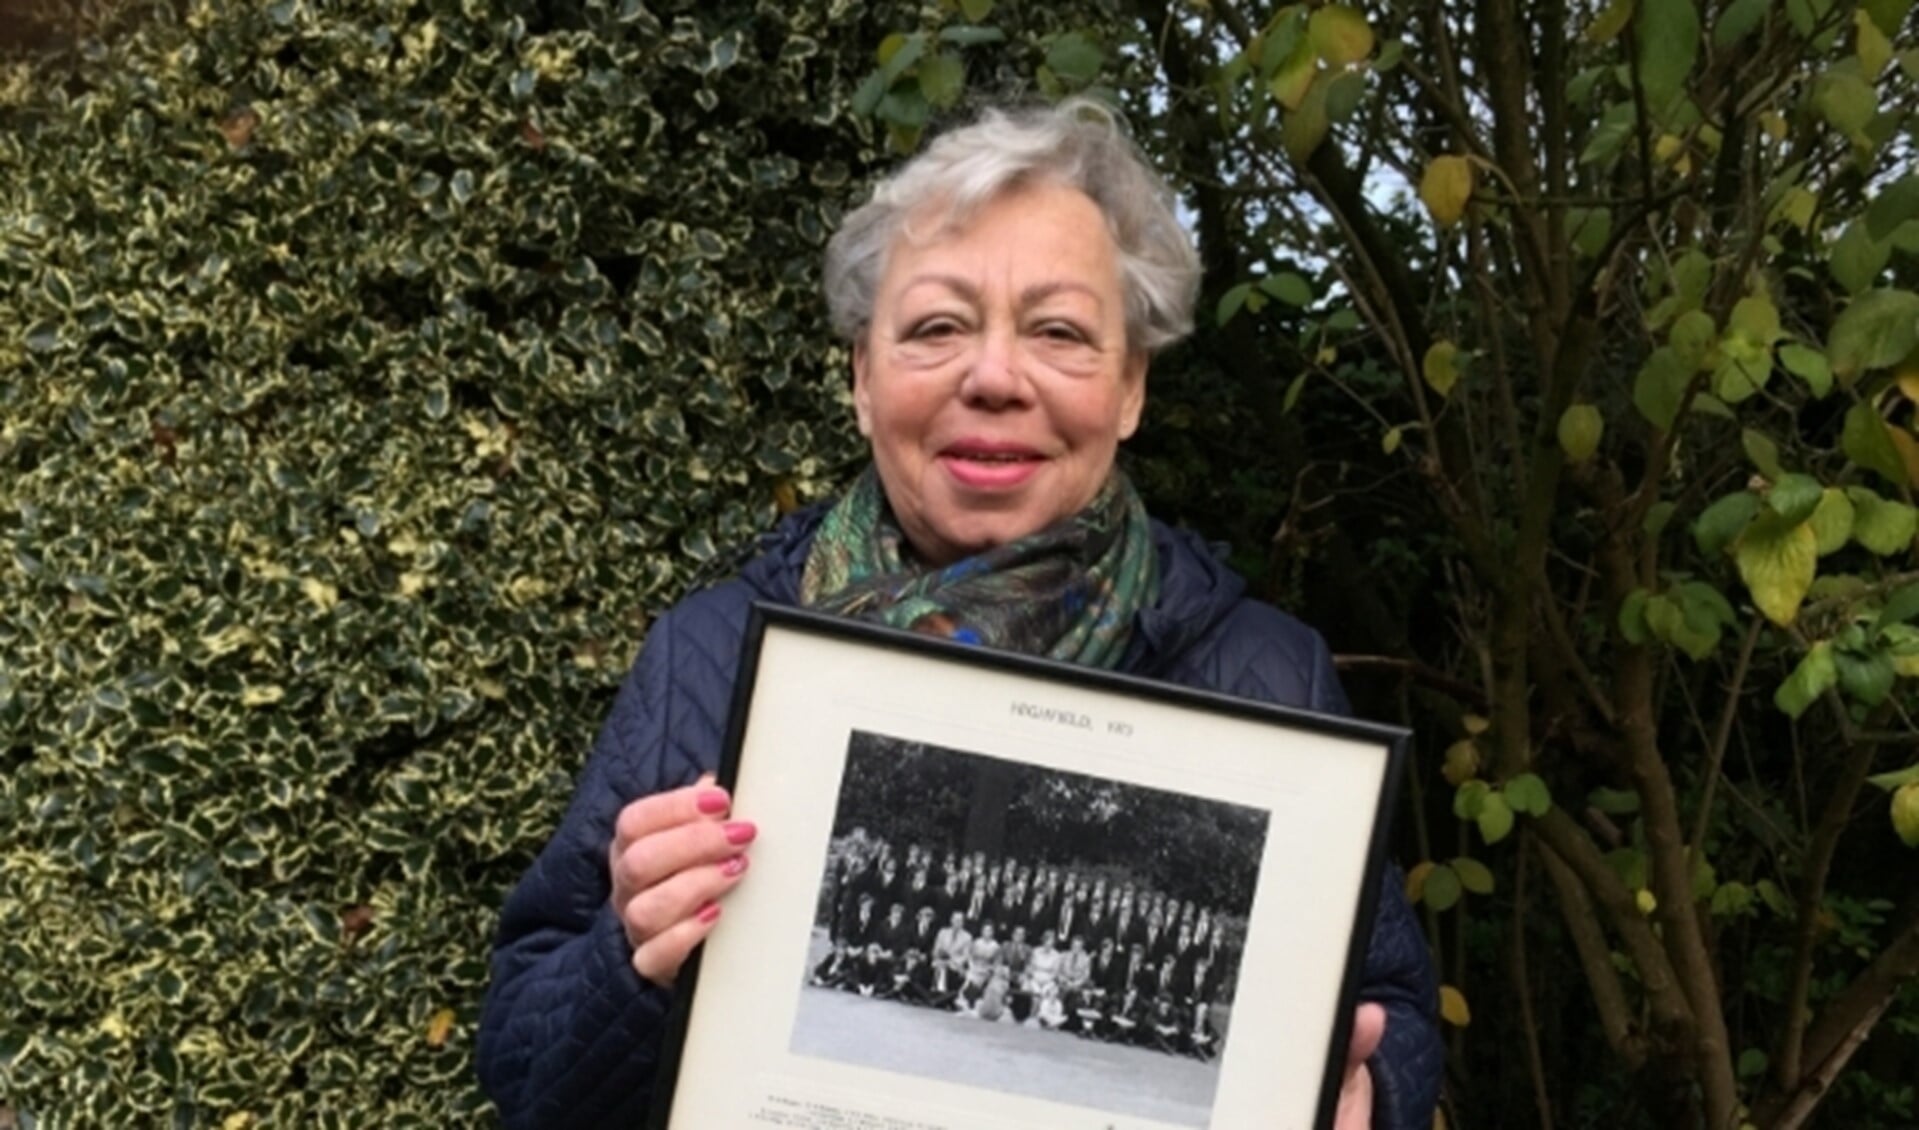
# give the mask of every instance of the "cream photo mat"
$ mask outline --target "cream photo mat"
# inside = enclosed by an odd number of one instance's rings
[[[759,825],[749,878],[726,898],[722,920],[682,976],[681,1042],[667,1053],[653,1124],[681,1130],[758,1130],[771,1126],[827,1130],[1173,1130],[1168,1123],[793,1054],[788,1050],[851,734],[861,730],[1260,809],[1268,813],[1268,830],[1250,913],[1230,1035],[1223,1050],[1209,1127],[1312,1130],[1329,1120],[1338,1072],[1331,1051],[1346,1038],[1364,940],[1356,931],[1372,905],[1392,788],[1404,749],[1404,731],[1207,695],[767,606],[750,627],[722,782],[733,788],[734,813]]]

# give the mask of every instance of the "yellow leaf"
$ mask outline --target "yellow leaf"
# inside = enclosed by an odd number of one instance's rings
[[[1446,752],[1442,769],[1442,775],[1448,783],[1456,787],[1477,776],[1481,765],[1481,756],[1476,744],[1469,739],[1454,743]]]
[[[1442,1018],[1447,1022],[1457,1027],[1468,1027],[1471,1022],[1471,1012],[1467,1001],[1462,992],[1450,984],[1440,987],[1440,1010]]]
[[[1789,135],[1789,124],[1784,115],[1776,111],[1767,111],[1760,114],[1759,121],[1765,133],[1775,142],[1783,141]]]
[[[1796,186],[1788,189],[1774,209],[1771,219],[1775,222],[1783,221],[1802,231],[1808,228],[1818,204],[1817,197],[1803,187]]]
[[[1307,36],[1301,36],[1294,49],[1275,71],[1269,82],[1270,93],[1289,111],[1296,110],[1304,100],[1317,72],[1318,64]]]
[[[1364,17],[1357,9],[1343,5],[1330,5],[1313,11],[1308,28],[1308,37],[1316,54],[1330,66],[1342,67],[1364,60],[1372,53],[1375,35]]]
[[[414,571],[409,571],[401,574],[399,581],[399,592],[403,597],[410,598],[416,596],[426,588],[429,579],[426,574]]]
[[[284,688],[278,685],[266,684],[255,686],[248,686],[243,690],[241,700],[243,705],[250,707],[268,705],[279,702],[284,696]]]
[[[442,1008],[431,1016],[427,1027],[426,1042],[429,1047],[438,1048],[446,1043],[451,1033],[455,1020],[455,1012],[449,1008]]]
[[[1468,735],[1476,737],[1486,732],[1490,727],[1490,721],[1482,716],[1472,714],[1467,714],[1462,717],[1461,722],[1463,729]]]
[[[1323,345],[1315,355],[1315,363],[1323,367],[1331,365],[1338,357],[1337,349],[1330,345]]]
[[[1864,7],[1854,12],[1856,31],[1855,49],[1867,79],[1875,79],[1885,68],[1892,58],[1894,53],[1891,42],[1872,19]]]
[[[300,586],[302,593],[322,612],[329,611],[339,603],[339,594],[336,586],[316,578],[309,577],[301,579]]]
[[[1606,43],[1617,37],[1629,24],[1635,8],[1635,0],[1612,0],[1611,4],[1588,26],[1585,35],[1588,42],[1597,45]]]
[[[1396,426],[1389,429],[1382,438],[1381,444],[1382,452],[1388,455],[1395,453],[1401,444],[1403,437],[1402,427]]]
[[[1784,626],[1792,623],[1817,571],[1817,535],[1809,522],[1788,523],[1779,515],[1767,511],[1755,519],[1740,536],[1735,552],[1735,560],[1742,577],[1760,610],[1774,623]]]
[[[1422,374],[1427,383],[1443,397],[1448,395],[1457,382],[1459,375],[1457,364],[1457,347],[1449,340],[1441,340],[1431,344],[1422,361]]]
[[[1422,175],[1419,192],[1421,200],[1440,227],[1450,227],[1461,219],[1471,198],[1474,182],[1474,171],[1469,159],[1456,155],[1444,155],[1433,159]]]
[[[1915,486],[1919,486],[1919,438],[1915,438],[1913,434],[1897,426],[1888,426],[1886,430],[1893,446],[1898,452],[1906,468],[1909,479]]]
[[[1581,463],[1591,458],[1596,451],[1603,433],[1604,423],[1598,409],[1591,404],[1574,404],[1567,408],[1558,422],[1557,435],[1561,448],[1572,463]]]
[[[1902,394],[1910,401],[1919,404],[1919,370],[1900,371],[1896,378],[1897,386]]]
[[[1684,152],[1684,143],[1682,139],[1672,134],[1662,134],[1656,141],[1654,145],[1654,156],[1656,161],[1663,164],[1670,163]]]
[[[221,1123],[222,1130],[246,1130],[254,1124],[254,1117],[250,1112],[242,1111],[236,1111],[226,1116]]]
[[[1407,873],[1405,880],[1406,897],[1409,903],[1417,904],[1422,897],[1426,881],[1436,866],[1433,861],[1427,860],[1418,864]]]
[[[1891,811],[1893,826],[1901,839],[1908,847],[1919,847],[1919,781],[1903,785],[1893,796]]]
[[[1642,888],[1636,893],[1635,900],[1638,908],[1643,915],[1649,916],[1657,910],[1658,901],[1655,895],[1648,889]]]

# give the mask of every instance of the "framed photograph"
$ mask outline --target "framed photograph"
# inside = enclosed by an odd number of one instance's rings
[[[1192,1127],[1304,1130],[1331,1127],[1383,860],[1388,817],[1407,742],[1404,731],[940,640],[792,609],[760,605],[749,624],[721,771],[737,813],[760,827],[747,880],[728,896],[720,925],[682,970],[650,1126],[675,1130],[1156,1130]]]

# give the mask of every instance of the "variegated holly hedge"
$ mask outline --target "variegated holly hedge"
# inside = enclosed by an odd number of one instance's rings
[[[478,0],[202,0],[136,14],[119,32],[15,57],[0,73],[0,967],[0,1114],[44,1125],[455,1125],[483,1111],[468,1061],[491,924],[504,891],[550,829],[609,695],[647,624],[708,560],[835,479],[857,448],[816,279],[823,239],[876,153],[870,124],[841,117],[893,13],[882,5]]]

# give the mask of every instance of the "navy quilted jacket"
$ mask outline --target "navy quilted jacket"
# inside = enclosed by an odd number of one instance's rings
[[[755,598],[796,604],[799,578],[821,511],[815,508],[790,517],[738,578],[690,596],[655,622],[597,740],[563,823],[505,904],[492,963],[492,979],[478,1040],[478,1069],[484,1086],[510,1127],[631,1127],[641,1124],[648,1104],[671,993],[641,981],[629,964],[630,951],[609,903],[608,848],[617,811],[638,796],[686,785],[717,764],[748,607]],[[1216,561],[1197,538],[1155,523],[1163,589],[1157,606],[1141,613],[1123,671],[1261,700],[1344,713],[1348,708],[1322,638],[1293,618],[1242,596],[1244,582]],[[1362,986],[1362,997],[1385,1004],[1389,1017],[1384,1043],[1371,1062],[1377,1096],[1374,1124],[1380,1130],[1427,1130],[1440,1082],[1443,1052],[1436,1027],[1436,991],[1430,959],[1395,872],[1386,877]]]

